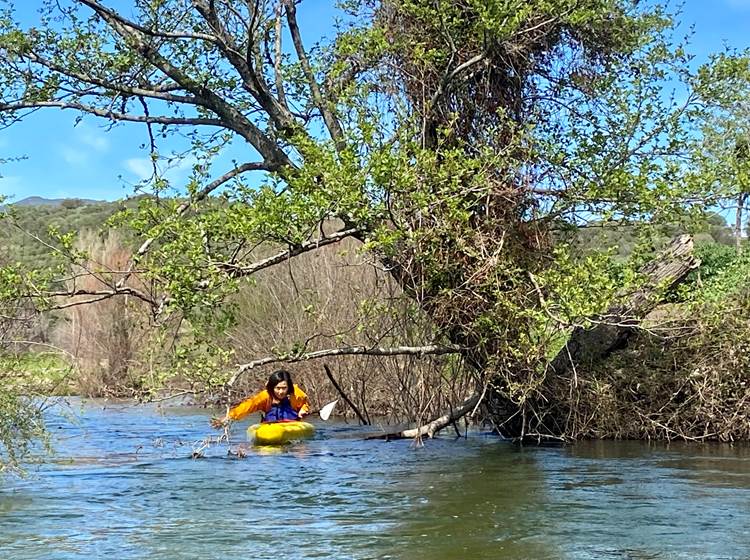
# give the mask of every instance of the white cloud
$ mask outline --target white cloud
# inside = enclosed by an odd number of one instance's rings
[[[184,181],[188,176],[197,160],[194,156],[187,156],[172,163],[168,163],[164,160],[160,160],[157,165],[158,170],[160,174],[174,185],[179,186],[179,182]],[[143,181],[152,177],[153,173],[153,166],[151,158],[131,158],[123,161],[123,166],[133,174],[139,181]]]
[[[108,151],[110,145],[109,138],[90,129],[86,130],[82,130],[80,135],[78,136],[78,140],[83,144],[92,148],[98,152],[103,152]]]
[[[151,177],[153,170],[152,164],[150,158],[132,158],[127,160],[123,163],[124,167],[137,177],[140,182]]]
[[[64,146],[60,148],[60,153],[65,162],[72,166],[83,166],[89,161],[89,154],[83,148],[70,146]]]
[[[71,166],[81,167],[89,163],[93,152],[102,153],[108,151],[110,144],[109,139],[95,129],[85,125],[81,125],[75,129],[75,135],[72,142],[59,147],[59,152],[64,161]]]

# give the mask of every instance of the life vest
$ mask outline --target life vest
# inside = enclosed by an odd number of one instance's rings
[[[273,422],[294,421],[299,420],[299,414],[293,409],[288,397],[283,399],[283,400],[276,404],[272,404],[270,410],[265,415],[262,421],[264,423]]]

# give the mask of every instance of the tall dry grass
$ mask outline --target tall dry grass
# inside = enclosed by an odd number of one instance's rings
[[[359,255],[358,243],[349,239],[337,245],[321,248],[259,273],[239,291],[230,303],[236,308],[237,321],[219,344],[232,351],[240,364],[274,353],[280,354],[352,346],[420,345],[435,342],[429,322],[412,308],[386,273]],[[317,406],[340,397],[324,373],[322,361],[329,364],[338,383],[370,422],[384,415],[391,421],[422,421],[466,395],[470,382],[461,363],[444,357],[393,356],[344,356],[315,361],[271,365],[253,370],[243,377],[237,397],[259,390],[270,372],[282,366],[291,370]],[[63,309],[53,336],[55,343],[72,356],[77,370],[77,391],[88,396],[135,395],[164,383],[171,345],[159,342],[165,331],[153,325],[149,305],[131,296],[119,296]],[[95,290],[113,286],[123,275],[131,255],[114,232],[103,238],[90,234],[81,235],[79,248],[86,251],[90,259],[72,272],[67,288]],[[148,294],[148,285],[135,273],[126,280],[128,285]],[[337,409],[349,417],[354,416],[343,403]],[[76,296],[80,302],[91,296]],[[201,384],[194,378],[191,387]]]
[[[149,305],[132,296],[124,295],[64,308],[53,334],[56,344],[70,355],[78,372],[76,384],[79,393],[90,396],[130,395],[139,387],[147,348],[151,332],[149,320]],[[110,232],[106,237],[102,238],[93,233],[83,233],[78,240],[78,249],[85,251],[89,257],[86,262],[74,268],[66,284],[68,290],[80,289],[94,291],[113,287],[123,276],[131,256],[116,233]],[[126,284],[147,293],[147,287],[136,273],[128,277]],[[65,303],[81,302],[96,299],[82,294],[71,300],[66,298]]]
[[[335,246],[324,247],[258,274],[253,284],[241,289],[234,302],[238,311],[238,324],[229,332],[227,342],[241,364],[269,354],[319,350],[351,346],[372,346],[420,345],[433,342],[434,335],[428,322],[412,308],[386,272],[368,262],[358,253],[358,242],[347,240]],[[260,389],[271,371],[280,367],[289,368],[318,406],[339,397],[323,370],[323,363],[327,363],[341,387],[370,421],[385,415],[389,421],[421,421],[466,395],[469,382],[461,363],[444,358],[405,356],[338,356],[286,365],[276,364],[252,370],[244,378],[239,392],[245,394]],[[337,409],[350,418],[354,414],[341,402]]]

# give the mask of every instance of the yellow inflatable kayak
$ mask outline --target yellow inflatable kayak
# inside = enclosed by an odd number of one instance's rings
[[[292,421],[288,422],[277,422],[256,424],[249,427],[247,431],[249,439],[256,445],[280,445],[294,440],[305,439],[313,436],[315,429],[312,424],[302,421]]]

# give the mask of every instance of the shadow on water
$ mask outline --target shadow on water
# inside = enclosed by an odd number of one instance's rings
[[[479,433],[462,440],[437,439],[416,450],[408,441],[389,442],[356,440],[361,428],[333,423],[319,423],[315,439],[276,449],[247,447],[244,460],[226,453],[243,446],[244,426],[236,426],[230,444],[212,445],[201,460],[190,459],[193,448],[213,432],[207,428],[210,411],[191,408],[170,408],[93,402],[71,406],[72,414],[50,413],[49,424],[56,438],[57,456],[50,462],[37,468],[29,479],[0,482],[0,557],[17,560],[78,559],[96,557],[168,559],[289,556],[315,558],[423,560],[474,559],[733,559],[748,558],[750,538],[750,454],[745,446],[650,445],[637,442],[582,443],[568,448],[520,448]]]

